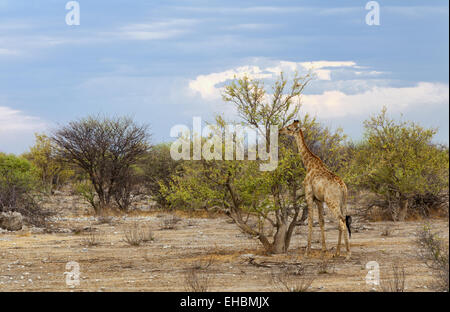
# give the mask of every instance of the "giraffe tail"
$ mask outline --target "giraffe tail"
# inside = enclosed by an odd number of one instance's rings
[[[351,229],[352,217],[350,215],[346,215],[345,220],[345,221],[349,235],[349,238],[351,238]]]

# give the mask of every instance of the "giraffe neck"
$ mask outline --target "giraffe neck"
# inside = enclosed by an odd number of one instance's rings
[[[300,130],[295,137],[296,139],[297,145],[304,165],[307,170],[308,171],[314,167],[318,163],[322,163],[320,159],[310,151],[308,147],[305,142],[302,130]]]

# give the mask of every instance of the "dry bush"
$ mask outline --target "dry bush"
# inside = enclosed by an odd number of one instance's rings
[[[83,238],[83,245],[91,247],[100,245],[103,241],[103,237],[99,234],[94,232],[90,232],[87,236]]]
[[[199,222],[196,220],[188,219],[187,224],[188,227],[194,227],[199,225]]]
[[[405,290],[405,269],[403,265],[396,263],[392,265],[392,267],[389,278],[385,278],[380,281],[380,286],[383,292],[404,292]]]
[[[323,259],[319,264],[318,274],[324,274],[333,273],[334,271],[334,263],[331,262],[327,259]]]
[[[383,236],[388,237],[392,235],[392,230],[390,226],[385,226],[383,230],[382,231],[381,236]]]
[[[99,216],[97,219],[97,223],[95,224],[100,225],[105,224],[112,225],[114,224],[114,220],[112,216]]]
[[[432,232],[431,226],[426,225],[418,231],[416,241],[418,248],[418,257],[433,271],[434,277],[434,281],[432,287],[438,291],[449,291],[449,250],[448,246],[438,234]]]
[[[139,246],[143,243],[151,241],[155,241],[154,240],[153,232],[148,228],[143,228],[141,227],[136,223],[131,226],[131,227],[126,229],[124,232],[124,241],[130,245],[133,246]]]
[[[171,215],[173,216],[166,217],[162,219],[160,226],[161,230],[169,230],[174,229],[176,228],[176,224],[181,221],[181,218],[177,217],[179,216]]]
[[[97,228],[93,228],[89,226],[76,226],[76,227],[72,229],[72,231],[75,235],[79,235],[85,233],[89,233],[97,230],[95,229]]]
[[[277,290],[281,291],[296,292],[307,292],[315,278],[306,274],[304,267],[300,265],[297,265],[293,267],[283,268],[280,272],[272,273],[271,278],[271,283],[275,286]]]
[[[72,232],[76,235],[78,235],[84,232],[84,227],[80,226],[78,226],[74,228],[73,227]]]
[[[84,172],[89,182],[82,189],[81,193],[92,206],[97,214],[101,214],[105,210],[111,208],[113,204],[121,210],[127,211],[131,203],[131,195],[137,184],[136,171],[134,167],[150,148],[149,142],[150,136],[147,125],[139,125],[130,118],[126,117],[116,117],[110,118],[98,116],[89,116],[89,117],[70,122],[66,125],[61,127],[54,132],[52,138],[52,143],[56,145],[57,157],[62,159],[66,162],[74,165]]]
[[[203,261],[198,261],[193,264],[192,268],[198,270],[206,270],[212,265],[214,261],[213,256],[209,256],[211,257],[207,260]]]
[[[184,278],[185,286],[185,290],[189,292],[207,292],[210,286],[211,279],[209,274],[206,272],[208,268],[204,268],[201,264],[196,264],[186,270]]]

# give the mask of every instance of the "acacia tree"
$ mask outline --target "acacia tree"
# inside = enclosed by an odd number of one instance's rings
[[[88,176],[96,195],[96,200],[92,199],[90,202],[97,214],[110,207],[114,202],[121,209],[126,210],[130,203],[130,198],[134,177],[133,167],[138,161],[149,149],[149,141],[148,126],[136,124],[132,119],[123,117],[111,118],[89,117],[69,123],[55,132],[52,139],[57,144],[61,158],[80,167]]]
[[[62,161],[59,157],[56,144],[45,134],[35,134],[36,144],[31,147],[29,152],[22,155],[34,165],[37,170],[44,191],[51,193],[57,188],[61,186],[68,178],[74,175],[74,173],[65,162]]]
[[[403,221],[411,210],[411,204],[414,198],[429,194],[437,196],[444,191],[448,192],[448,181],[449,157],[448,148],[439,146],[432,142],[437,129],[426,129],[415,123],[396,121],[388,117],[386,108],[382,108],[381,113],[368,119],[364,123],[365,130],[364,139],[355,149],[351,167],[352,182],[360,187],[369,189],[381,198],[381,205],[386,206],[393,220]]]
[[[284,187],[283,192],[287,187],[288,183],[297,182],[301,179],[301,174],[296,175],[295,170],[302,171],[301,166],[293,165],[298,159],[297,155],[286,149],[283,149],[283,157],[279,162],[275,173],[260,172],[259,167],[259,161],[233,160],[224,161],[214,160],[186,161],[181,164],[182,174],[173,177],[168,188],[162,188],[167,200],[174,208],[207,209],[214,207],[222,208],[235,222],[242,231],[258,238],[268,252],[275,253],[281,253],[287,250],[293,230],[295,226],[301,203],[300,196],[295,192],[290,195],[297,198],[289,198],[289,194],[278,192],[276,198],[271,197],[272,192],[276,192],[276,187]],[[274,228],[277,233],[272,233]],[[293,202],[294,206],[288,206]]]
[[[187,161],[182,164],[182,175],[173,178],[173,182],[165,189],[168,202],[177,207],[201,208],[215,206],[223,207],[242,231],[258,238],[269,253],[282,253],[288,250],[295,226],[299,224],[299,214],[305,205],[301,182],[306,174],[295,146],[288,138],[280,137],[278,167],[272,171],[259,171],[261,160],[257,161],[236,160],[236,154],[233,160],[215,160]],[[275,84],[271,95],[267,95],[262,82],[245,77],[234,81],[225,87],[224,100],[235,106],[244,125],[250,125],[258,130],[268,150],[270,150],[270,125],[282,127],[290,123],[297,117],[300,107],[299,97],[310,80],[309,76],[301,77],[295,76],[290,85],[282,75]],[[307,130],[305,136],[314,137],[317,149],[324,148],[331,139],[322,138],[323,130],[314,119],[306,115],[302,121]],[[217,132],[222,133],[226,122],[217,116]],[[235,136],[232,145],[237,143]],[[338,139],[343,137],[337,134]]]

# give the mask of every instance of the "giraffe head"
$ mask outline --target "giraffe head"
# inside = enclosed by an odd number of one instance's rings
[[[279,130],[279,134],[285,135],[294,136],[298,133],[304,131],[304,128],[301,128],[299,120],[293,120],[295,121],[291,124]]]

